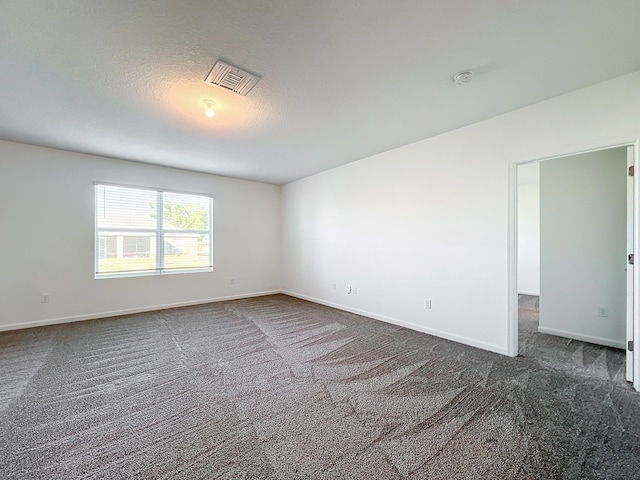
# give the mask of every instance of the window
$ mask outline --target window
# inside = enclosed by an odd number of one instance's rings
[[[95,183],[95,195],[96,222],[95,227],[95,273],[97,278],[105,277],[192,271],[212,271],[212,216],[213,198],[208,196]]]
[[[117,255],[117,237],[113,236],[101,236],[99,239],[99,258],[103,258],[114,257]]]
[[[123,255],[126,257],[150,257],[151,236],[123,236]]]

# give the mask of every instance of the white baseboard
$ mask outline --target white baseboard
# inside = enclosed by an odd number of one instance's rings
[[[508,355],[507,349],[505,348],[479,341],[466,337],[453,334],[434,329],[432,329],[391,317],[374,313],[308,296],[289,291],[284,290],[280,293],[294,297],[309,301],[334,308],[388,323],[404,327],[410,329],[470,346],[504,355]]]
[[[282,290],[267,291],[204,299],[166,304],[103,312],[74,316],[40,320],[28,322],[5,325],[0,325],[0,331],[5,331],[36,327],[57,324],[67,323],[132,314],[188,306],[204,304],[239,299],[257,297],[282,293]]]
[[[541,333],[553,335],[576,340],[583,341],[595,344],[607,346],[622,349],[626,349],[626,345],[624,341],[619,341],[611,339],[587,335],[550,328],[544,327],[539,327],[538,330]]]
[[[519,294],[535,296],[540,296],[540,292],[539,291],[537,292],[520,290],[519,289],[518,294]]]
[[[189,301],[119,310],[108,311],[82,315],[56,318],[4,325],[0,325],[0,331],[5,331],[81,321],[154,311],[232,300],[264,296],[276,294],[283,294],[352,313],[399,326],[481,349],[504,355],[508,355],[506,348],[501,347],[461,336],[426,327],[391,317],[362,310],[285,290],[266,291]]]

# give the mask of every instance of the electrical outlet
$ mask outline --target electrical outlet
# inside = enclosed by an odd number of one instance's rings
[[[598,306],[597,309],[597,315],[600,317],[608,317],[609,311],[608,312],[608,307],[604,306]]]
[[[425,308],[428,309],[432,309],[432,303],[431,299],[427,299],[426,301],[425,299]]]
[[[41,303],[49,303],[51,298],[51,294],[49,293],[43,293],[41,296]]]

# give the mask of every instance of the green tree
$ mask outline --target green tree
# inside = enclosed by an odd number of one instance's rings
[[[166,201],[164,203],[164,220],[175,227],[187,230],[203,230],[207,229],[208,223],[208,210],[201,206],[196,206],[191,203],[177,203]]]
[[[164,221],[174,227],[186,230],[206,230],[208,226],[208,209],[202,206],[197,206],[191,203],[181,203],[165,200],[163,205],[164,217]],[[150,204],[151,211],[150,214],[152,218],[156,218],[156,209],[154,204]]]

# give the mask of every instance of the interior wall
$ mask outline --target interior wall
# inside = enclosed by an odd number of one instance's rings
[[[518,167],[518,192],[517,196],[518,208],[518,293],[539,296],[540,292],[540,201],[539,178],[540,164],[536,162]]]
[[[264,184],[8,142],[0,142],[0,203],[2,210],[2,233],[0,237],[0,329],[96,317],[118,313],[146,310],[164,306],[195,303],[229,297],[251,295],[280,290],[280,238],[281,232],[280,187]],[[94,280],[94,181],[214,194],[214,272],[104,279]],[[51,303],[41,304],[41,293],[51,293]]]
[[[627,219],[626,215],[627,155],[624,147],[544,161],[540,166],[540,225],[541,287],[539,328],[540,332],[621,348],[625,348],[626,328],[626,241]]]
[[[450,132],[373,156],[283,186],[283,282],[285,290],[291,294],[505,354],[515,354],[509,334],[512,328],[510,299],[511,267],[510,221],[513,195],[510,178],[513,164],[635,141],[640,133],[640,71]],[[347,286],[357,287],[357,294],[347,292]],[[431,300],[431,309],[426,309],[426,300]]]

